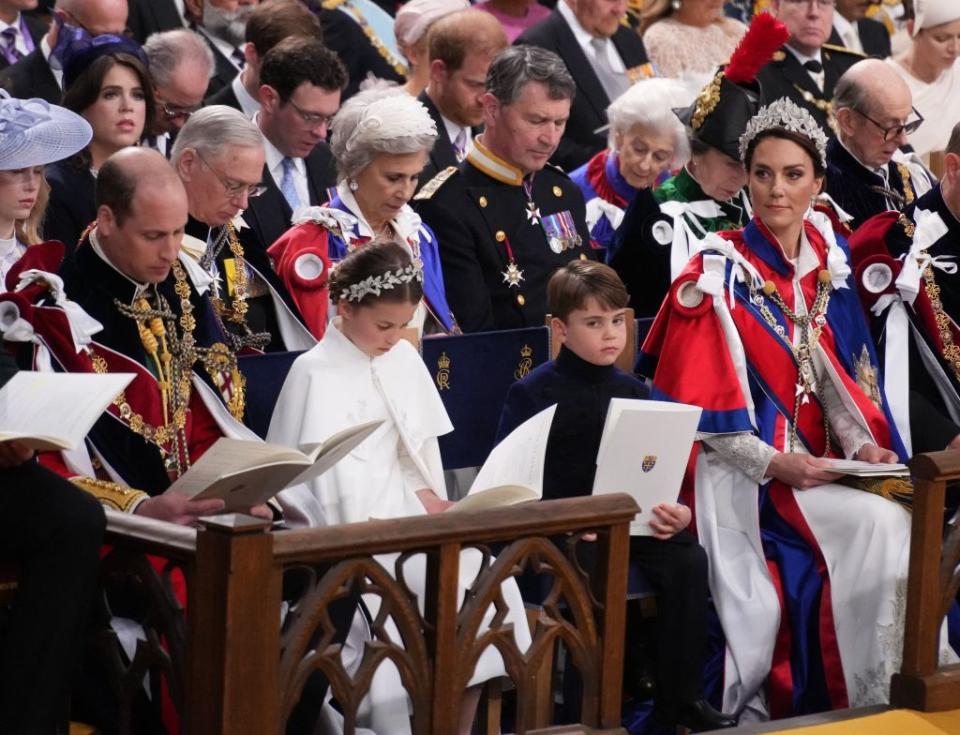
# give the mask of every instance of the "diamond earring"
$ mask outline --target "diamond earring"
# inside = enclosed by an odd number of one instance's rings
[[[351,178],[348,182],[348,187],[351,192],[356,192],[359,187],[357,181]]]

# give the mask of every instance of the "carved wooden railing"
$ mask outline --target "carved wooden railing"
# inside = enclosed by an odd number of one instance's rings
[[[943,539],[945,496],[947,483],[960,480],[960,452],[945,452],[916,455],[910,462],[914,485],[912,529],[903,661],[900,673],[893,676],[891,687],[891,703],[895,706],[925,711],[937,711],[957,708],[960,704],[960,665],[938,667],[940,632],[944,618],[960,587],[960,525],[951,523],[947,537]]]
[[[114,549],[104,562],[104,580],[114,585],[122,577],[150,601],[140,619],[148,633],[130,664],[121,659],[111,635],[104,636],[118,678],[126,731],[130,731],[129,711],[147,670],[163,673],[185,735],[260,735],[282,732],[312,671],[323,671],[344,715],[347,732],[353,732],[359,704],[378,665],[387,659],[395,663],[412,704],[413,733],[455,733],[464,692],[481,651],[496,646],[515,691],[515,732],[572,732],[566,727],[549,728],[536,696],[543,663],[561,642],[583,681],[580,732],[624,732],[619,728],[629,528],[637,507],[627,495],[608,495],[538,503],[534,505],[272,533],[266,523],[239,515],[209,519],[201,530],[183,529],[120,514],[108,513],[108,541]],[[329,607],[358,593],[379,597],[380,607],[357,669],[345,671]],[[550,592],[538,612],[529,649],[517,650],[500,584],[525,572],[550,577]],[[413,554],[426,556],[427,582],[422,614],[402,579]],[[464,600],[457,600],[461,550],[476,549],[483,563]],[[597,572],[590,579],[574,560],[577,543],[596,543]],[[184,611],[176,591],[178,574],[186,580],[188,602]],[[381,565],[381,554],[397,554],[393,575]],[[401,640],[392,640],[383,623],[388,614],[394,621]],[[564,551],[549,539],[567,536]],[[292,608],[281,623],[283,597]],[[588,531],[598,534],[595,542],[581,541]],[[147,562],[147,553],[168,560]]]

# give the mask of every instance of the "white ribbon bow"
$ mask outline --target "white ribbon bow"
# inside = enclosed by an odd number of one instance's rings
[[[698,235],[692,231],[684,215],[688,213],[697,217],[709,219],[722,216],[723,212],[719,204],[713,200],[702,200],[693,202],[667,201],[660,204],[660,211],[673,219],[673,239],[671,247],[671,281],[676,279],[691,257],[698,253],[701,249]]]
[[[831,220],[826,214],[810,209],[805,216],[816,228],[827,244],[827,269],[830,275],[832,284],[835,289],[847,288],[847,280],[852,271],[847,261],[846,255],[842,249],[837,243]]]
[[[957,264],[948,261],[955,256],[942,256],[932,257],[925,251],[948,233],[948,229],[939,214],[931,211],[916,209],[914,217],[916,225],[912,244],[904,259],[903,266],[895,284],[905,302],[912,305],[919,292],[921,276],[928,264],[952,274],[957,272]]]
[[[728,298],[731,311],[736,308],[734,290],[736,281],[745,282],[749,279],[752,290],[762,288],[764,280],[755,266],[748,261],[739,253],[731,242],[724,239],[715,233],[710,233],[699,245],[698,252],[717,251],[734,264],[733,275],[728,285]],[[715,274],[703,274],[698,281],[698,286],[704,292],[715,296],[722,293],[722,279]]]

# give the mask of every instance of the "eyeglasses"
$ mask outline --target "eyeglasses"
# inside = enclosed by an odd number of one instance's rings
[[[290,99],[286,102],[291,105],[298,114],[304,123],[313,128],[329,125],[334,116],[311,112],[303,109]]]
[[[199,151],[196,151],[198,158],[213,172],[224,188],[226,195],[230,198],[234,198],[245,194],[249,198],[254,198],[259,196],[265,192],[267,187],[261,184],[246,184],[242,182],[238,182],[230,179],[220,172],[214,167],[201,155]]]
[[[794,6],[807,6],[813,4],[823,9],[830,8],[835,6],[835,0],[781,0],[782,3]]]
[[[882,131],[885,143],[898,137],[902,134],[909,135],[915,132],[921,125],[924,120],[923,116],[917,111],[915,107],[912,107],[912,112],[919,118],[908,123],[887,127],[882,125],[863,112],[855,108],[851,108]]]
[[[163,103],[161,107],[161,110],[165,118],[170,120],[179,118],[183,118],[185,120],[189,119],[191,115],[199,109],[199,106],[195,106],[185,107]]]

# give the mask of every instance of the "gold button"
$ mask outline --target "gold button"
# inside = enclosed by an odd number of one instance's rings
[[[585,253],[581,253],[579,257],[580,259],[580,260],[584,261],[588,260],[588,259]]]
[[[518,293],[516,297],[517,302],[520,306],[524,306],[525,304],[525,297],[521,294]]]
[[[506,235],[504,231],[500,230],[498,230],[495,234],[495,238],[498,242],[502,242],[506,240]]]
[[[562,190],[560,186],[555,186],[552,188],[553,194],[557,197],[561,197],[562,195]]]
[[[480,196],[478,201],[481,208],[485,208],[487,206],[488,202],[487,198],[484,196]]]

